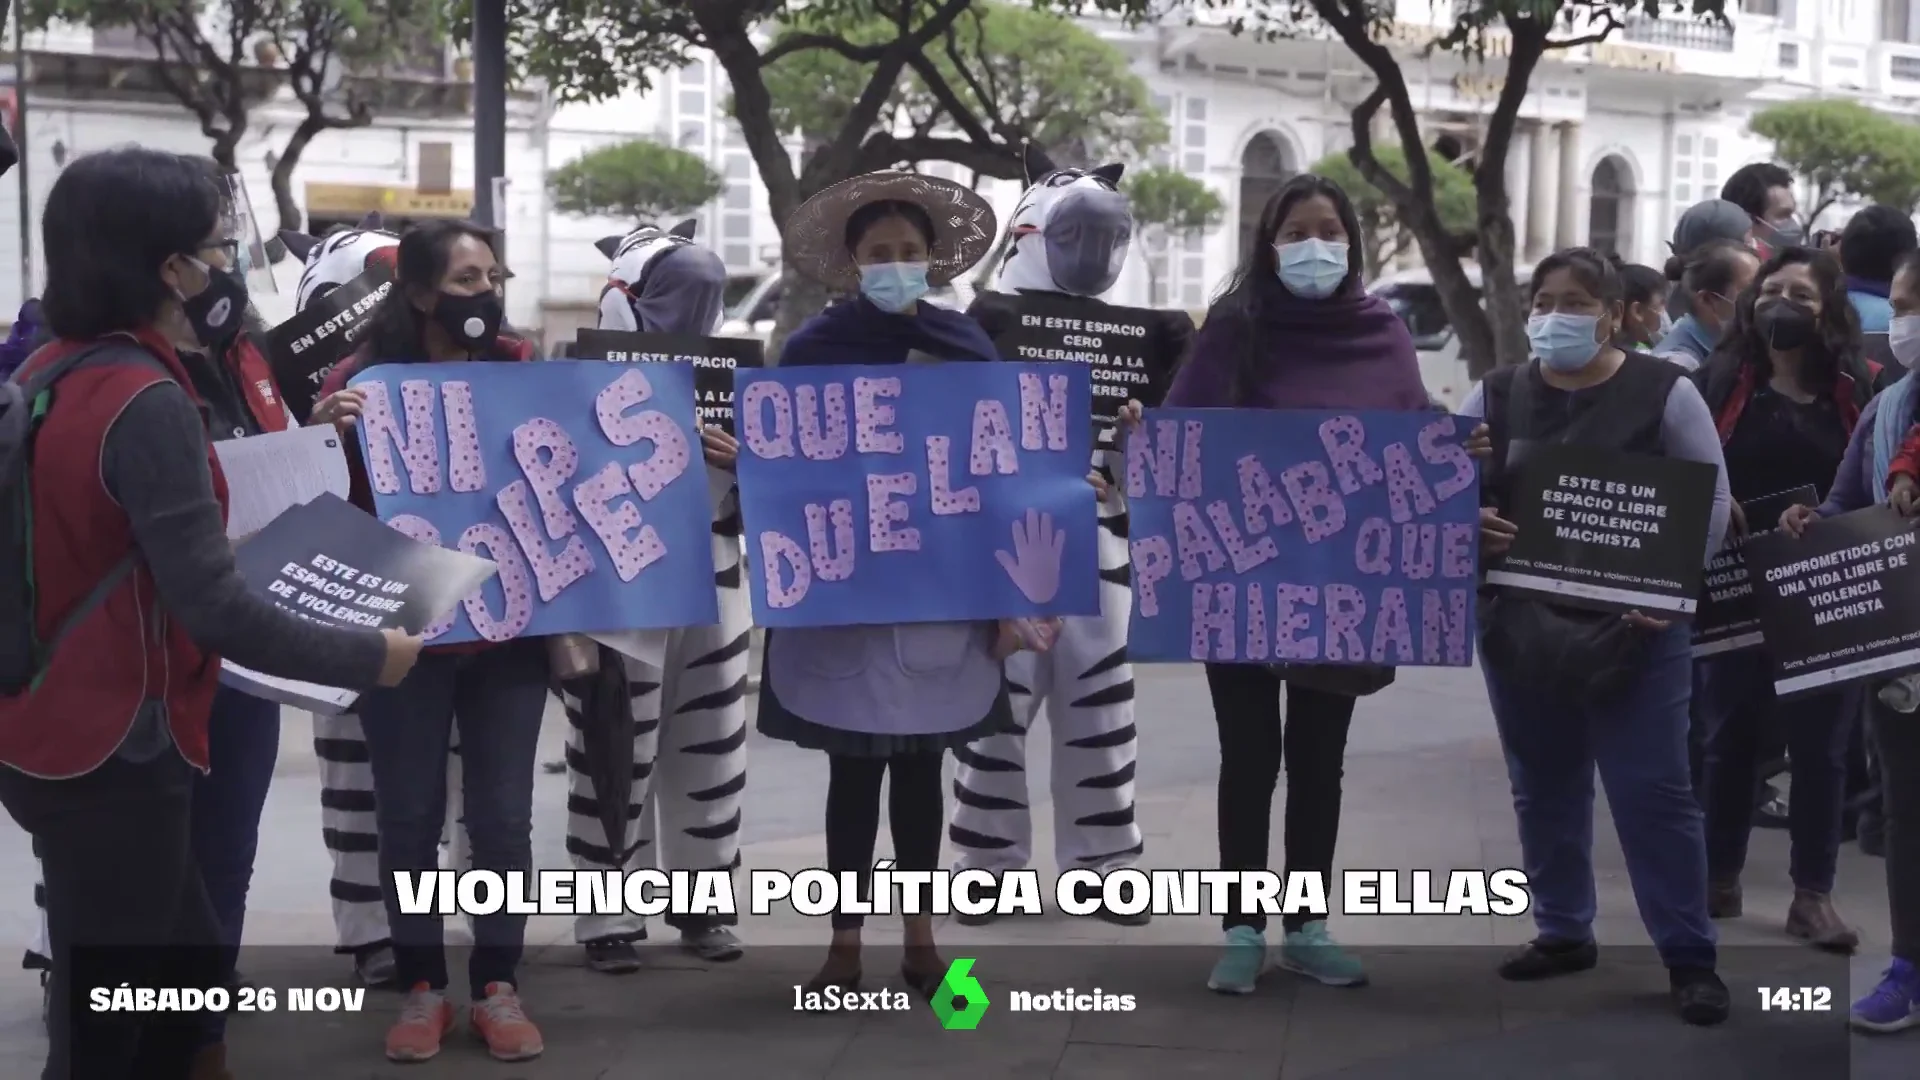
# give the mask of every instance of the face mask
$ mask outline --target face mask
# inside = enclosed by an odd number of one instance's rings
[[[860,266],[861,293],[877,307],[890,313],[903,313],[928,292],[928,263],[887,263]]]
[[[1598,316],[1551,313],[1531,316],[1526,327],[1532,352],[1546,367],[1559,372],[1578,371],[1592,361],[1601,347],[1597,336]]]
[[[1890,348],[1898,362],[1911,371],[1920,359],[1920,316],[1899,316],[1890,320],[1888,335]]]
[[[1815,338],[1817,330],[1816,315],[1804,305],[1788,300],[1778,299],[1768,301],[1756,308],[1755,325],[1764,343],[1770,348],[1788,350],[1799,348]]]
[[[1348,243],[1331,242],[1314,238],[1286,244],[1275,245],[1278,277],[1289,292],[1304,299],[1321,299],[1332,295],[1350,272]]]
[[[497,292],[490,291],[473,295],[458,295],[441,292],[431,317],[457,344],[471,352],[479,352],[490,348],[496,341],[503,318],[503,308]]]
[[[237,336],[242,324],[242,315],[248,303],[248,291],[243,278],[229,271],[217,270],[190,256],[182,257],[203,272],[208,284],[193,297],[179,296],[183,311],[193,331],[195,339],[210,350],[221,350]]]

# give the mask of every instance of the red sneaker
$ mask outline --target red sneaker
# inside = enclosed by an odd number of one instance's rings
[[[386,1038],[386,1053],[389,1060],[397,1062],[423,1062],[435,1057],[440,1051],[443,1037],[454,1026],[454,1010],[443,994],[434,991],[425,983],[417,983],[407,995],[398,1020],[389,1031]]]
[[[511,984],[497,982],[486,985],[484,998],[471,1007],[470,1023],[473,1030],[486,1044],[492,1057],[502,1061],[523,1061],[538,1057],[543,1053],[544,1045],[540,1032],[525,1014],[515,989]]]

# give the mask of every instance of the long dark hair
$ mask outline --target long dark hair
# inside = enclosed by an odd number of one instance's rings
[[[495,232],[470,220],[433,220],[410,229],[401,236],[395,256],[394,287],[374,312],[367,332],[368,364],[426,361],[426,317],[412,304],[412,293],[436,293],[449,265],[451,248],[461,237],[472,237],[484,243],[498,256]],[[498,342],[492,350],[499,359],[509,356]],[[509,338],[503,324],[502,339]]]
[[[1348,272],[1335,294],[1361,289],[1364,269],[1364,241],[1356,211],[1346,192],[1331,180],[1312,174],[1300,174],[1287,181],[1268,201],[1262,210],[1252,243],[1210,307],[1207,318],[1238,318],[1246,321],[1245,346],[1234,376],[1235,401],[1245,401],[1258,379],[1259,351],[1255,344],[1259,336],[1252,326],[1262,306],[1270,302],[1291,303],[1295,298],[1279,280],[1274,238],[1291,210],[1302,201],[1318,196],[1330,200],[1348,236]]]
[[[1755,311],[1760,291],[1767,279],[1788,266],[1808,265],[1822,299],[1816,336],[1803,347],[1805,374],[1819,386],[1834,386],[1840,374],[1861,356],[1863,346],[1859,321],[1848,295],[1845,276],[1837,260],[1827,252],[1796,246],[1777,251],[1762,264],[1749,287],[1735,301],[1735,316],[1714,356],[1728,355],[1741,365],[1751,365],[1762,380],[1772,374],[1768,345],[1756,324]]]

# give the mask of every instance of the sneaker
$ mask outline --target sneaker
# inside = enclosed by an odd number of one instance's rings
[[[1854,1003],[1850,1011],[1850,1024],[1857,1029],[1878,1033],[1893,1033],[1920,1026],[1920,967],[1908,960],[1895,958],[1875,990]]]
[[[1533,981],[1590,970],[1598,964],[1597,944],[1591,939],[1576,942],[1542,936],[1522,946],[1506,957],[1496,971],[1500,978],[1510,981]]]
[[[630,941],[616,938],[584,942],[585,962],[590,970],[605,974],[628,974],[639,971],[642,965],[638,951]]]
[[[1327,986],[1346,987],[1365,986],[1368,980],[1361,964],[1330,938],[1325,920],[1316,920],[1308,923],[1299,930],[1287,933],[1283,939],[1279,964],[1281,968],[1313,979]]]
[[[386,1038],[386,1053],[389,1060],[397,1062],[421,1062],[431,1059],[439,1053],[444,1035],[452,1029],[454,1021],[453,1008],[442,993],[433,990],[425,983],[417,983],[408,993],[402,1006],[399,1019],[389,1031]]]
[[[496,982],[487,985],[482,1000],[474,1003],[470,1011],[470,1022],[473,1032],[486,1043],[490,1055],[497,1060],[510,1062],[529,1060],[543,1054],[544,1045],[540,1032],[525,1015],[515,989],[511,984]]]
[[[1685,1023],[1695,1026],[1713,1026],[1724,1022],[1730,1014],[1730,995],[1727,987],[1711,968],[1697,967],[1677,967],[1669,969],[1671,994],[1679,1015]]]
[[[743,942],[727,927],[715,925],[682,932],[680,944],[682,948],[702,960],[713,962],[728,962],[740,959],[744,952]]]
[[[1211,972],[1207,985],[1209,989],[1220,993],[1249,994],[1254,991],[1258,980],[1268,967],[1267,943],[1260,931],[1248,926],[1237,926],[1227,930],[1224,951]]]

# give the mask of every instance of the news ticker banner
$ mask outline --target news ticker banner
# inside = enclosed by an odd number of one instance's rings
[[[1126,445],[1125,489],[1129,500],[1134,601],[1128,650],[1135,661],[1278,662],[1463,667],[1471,663],[1479,526],[1478,472],[1463,443],[1476,421],[1428,412],[1184,409],[1150,409]]]
[[[938,363],[892,367],[832,366],[736,370],[739,491],[755,625],[776,628],[936,622],[1098,613],[1097,499],[1087,480],[1093,436],[1089,423],[1073,422],[1090,408],[1087,371],[1060,364]]]
[[[694,369],[689,363],[612,364],[593,361],[553,361],[537,363],[402,364],[371,367],[350,381],[368,395],[356,433],[379,518],[421,543],[457,548],[497,563],[498,576],[467,596],[451,615],[426,629],[432,644],[509,640],[517,637],[710,625],[718,619],[711,541],[712,509],[695,413]]]

